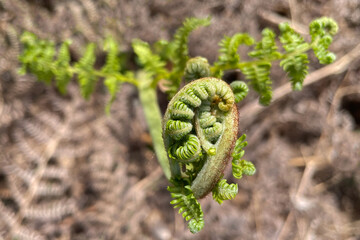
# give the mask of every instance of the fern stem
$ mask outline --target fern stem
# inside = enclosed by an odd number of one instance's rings
[[[143,107],[145,116],[150,132],[152,138],[155,151],[159,163],[163,170],[164,174],[168,180],[170,180],[171,174],[169,162],[167,156],[164,145],[162,137],[162,129],[161,122],[162,124],[161,113],[157,102],[156,89],[149,86],[152,81],[145,72],[141,71],[137,75],[139,85],[138,89],[139,89],[140,100]]]

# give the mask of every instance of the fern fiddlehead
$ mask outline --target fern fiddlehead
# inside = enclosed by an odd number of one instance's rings
[[[194,233],[199,231],[203,227],[204,223],[201,207],[196,199],[202,198],[212,191],[214,199],[221,204],[223,200],[234,198],[237,192],[237,184],[228,185],[225,179],[221,180],[224,169],[231,156],[232,149],[234,146],[238,130],[238,112],[236,107],[234,94],[230,86],[220,79],[210,77],[206,77],[194,81],[188,84],[177,93],[172,99],[169,104],[163,120],[163,137],[170,164],[172,178],[171,179],[173,186],[168,188],[174,199],[171,203],[180,208],[179,212],[187,211],[182,215],[186,220],[190,220],[189,225],[190,231]]]

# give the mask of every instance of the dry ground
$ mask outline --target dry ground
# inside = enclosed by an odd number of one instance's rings
[[[213,0],[209,1],[115,0],[0,0],[0,239],[247,239],[360,239],[360,46],[360,0],[269,0]],[[195,236],[188,232],[182,218],[169,206],[170,196],[166,190],[167,182],[158,166],[136,91],[132,86],[123,86],[112,109],[111,117],[105,116],[103,107],[108,97],[100,85],[95,95],[89,102],[82,100],[77,85],[71,84],[68,95],[64,98],[52,87],[37,83],[32,75],[19,76],[17,56],[21,50],[19,36],[25,30],[31,31],[43,38],[49,38],[59,43],[68,38],[73,40],[71,51],[73,59],[79,58],[86,43],[93,42],[100,44],[107,34],[112,34],[121,44],[121,50],[128,51],[133,37],[152,42],[160,38],[169,39],[186,16],[202,17],[212,15],[212,26],[195,31],[190,39],[190,52],[192,56],[202,55],[213,61],[217,55],[217,43],[225,35],[231,35],[237,32],[248,32],[259,40],[261,30],[266,26],[276,30],[276,25],[283,20],[291,21],[300,32],[306,34],[307,26],[312,19],[325,15],[333,18],[339,23],[340,31],[331,48],[337,55],[339,60],[328,67],[319,66],[313,57],[309,76],[303,91],[294,93],[289,91],[285,74],[276,66],[272,73],[275,91],[273,104],[266,108],[258,107],[255,95],[250,95],[240,107],[240,131],[248,135],[247,159],[253,161],[257,168],[257,174],[240,180],[238,197],[220,206],[209,197],[201,200],[205,216],[205,229]],[[227,80],[239,77],[237,73],[228,73]],[[99,66],[105,55],[99,51]],[[167,102],[160,102],[163,109]]]

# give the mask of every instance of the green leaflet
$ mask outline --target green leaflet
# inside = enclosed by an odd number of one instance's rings
[[[28,71],[32,72],[38,79],[40,81],[50,84],[53,77],[53,71],[52,73],[53,65],[53,59],[55,55],[55,47],[52,41],[38,39],[36,35],[32,33],[28,32],[24,32],[21,38],[21,41],[24,45],[24,50],[20,56],[19,55],[19,59],[22,63],[22,66],[19,72],[22,74],[24,74]]]
[[[87,45],[84,55],[80,58],[79,62],[74,65],[74,67],[76,70],[78,74],[78,78],[80,86],[82,96],[86,99],[89,99],[95,88],[96,83],[98,79],[95,74],[94,69],[94,64],[96,59],[95,54],[95,49],[96,47],[94,43],[91,43]]]
[[[235,81],[230,84],[230,85],[234,93],[235,99],[235,100],[237,103],[243,100],[247,95],[249,90],[248,87],[245,82],[241,81]]]
[[[105,73],[106,74],[116,73],[120,72],[121,68],[120,57],[119,59],[118,52],[119,54],[118,46],[117,42],[110,36],[109,36],[105,39],[103,49],[107,52],[107,56],[105,64],[101,70],[101,72]],[[122,83],[122,82],[118,80],[115,76],[111,75],[107,77],[105,77],[104,84],[109,92],[110,94],[110,99],[107,104],[105,110],[108,115],[109,115],[111,106],[114,101],[116,97],[116,94],[119,90]]]
[[[291,55],[285,57],[285,59],[280,62],[280,66],[283,67],[284,71],[288,73],[293,90],[301,90],[302,88],[303,82],[305,78],[308,73],[308,65],[309,61],[306,53],[302,53],[299,50],[308,47],[308,45],[301,36],[297,33],[290,27],[288,23],[279,24],[279,28],[281,32],[280,40],[283,45],[283,47],[287,53],[298,51],[300,52],[299,54]]]
[[[180,86],[181,81],[184,71],[187,62],[189,58],[188,53],[188,38],[191,32],[199,27],[204,26],[208,26],[210,23],[210,18],[198,19],[200,18],[188,18],[183,22],[183,26],[177,30],[174,36],[174,40],[173,40],[166,45],[167,50],[166,51],[169,55],[167,58],[172,62],[173,66],[167,84],[169,89],[167,94],[174,95]]]
[[[233,183],[234,184],[228,184],[226,179],[221,179],[212,190],[212,196],[214,200],[220,204],[225,200],[230,200],[234,199],[238,192],[238,185]]]
[[[214,64],[214,66],[212,70],[214,78],[215,77],[221,78],[222,73],[224,70],[231,69],[236,69],[237,65],[240,61],[240,57],[238,53],[238,49],[240,45],[244,44],[248,46],[249,46],[253,45],[255,41],[254,40],[251,36],[245,33],[239,33],[235,34],[231,37],[225,36],[221,41],[219,44],[220,47],[219,52],[220,54],[217,61]]]
[[[269,29],[265,28],[262,32],[262,37],[261,41],[257,42],[254,50],[249,53],[248,55],[253,58],[257,59],[258,61],[252,63],[244,66],[240,68],[244,74],[246,78],[250,81],[251,86],[260,94],[259,102],[264,105],[268,105],[272,98],[272,90],[270,76],[271,60],[280,58],[281,54],[277,51],[277,47],[275,41],[275,33]]]
[[[309,27],[310,33],[312,40],[312,47],[315,54],[321,64],[328,64],[334,61],[336,57],[332,52],[328,51],[330,44],[332,43],[333,37],[338,31],[338,25],[332,18],[322,17],[311,22]]]
[[[194,196],[191,189],[189,185],[184,186],[180,186],[176,180],[172,182],[176,185],[173,187],[168,187],[167,190],[171,193],[171,197],[175,200],[171,200],[170,204],[174,205],[174,208],[179,208],[179,212],[186,221],[189,221],[188,225],[189,229],[192,233],[196,233],[200,231],[204,226],[203,212],[199,203]]]
[[[256,170],[254,165],[250,162],[241,159],[244,155],[245,151],[242,149],[247,146],[246,135],[244,134],[236,141],[235,145],[234,150],[232,154],[233,159],[232,162],[232,172],[234,177],[238,179],[241,179],[243,175],[247,175],[250,176],[254,174],[255,174]]]
[[[70,66],[70,58],[69,45],[72,43],[69,41],[65,41],[61,46],[59,51],[58,54],[57,60],[56,60],[54,65],[53,70],[55,77],[56,85],[58,88],[61,94],[66,94],[67,91],[66,88],[71,79],[73,75],[73,74],[70,70],[69,72]]]
[[[162,60],[161,59],[159,55],[153,53],[151,49],[150,48],[149,44],[138,39],[134,39],[132,43],[132,46],[140,62],[147,73],[156,80],[162,78],[167,72],[165,69],[165,65],[166,63]]]

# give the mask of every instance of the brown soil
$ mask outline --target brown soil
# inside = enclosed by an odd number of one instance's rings
[[[360,50],[351,51],[360,43],[360,2],[356,0],[272,0],[268,1],[256,0],[169,1],[153,0],[144,1],[88,0],[0,0],[0,226],[0,239],[311,239],[360,239]],[[331,48],[343,62],[339,61],[326,68],[318,64],[313,56],[308,83],[302,92],[291,92],[284,86],[288,79],[278,66],[271,71],[274,82],[274,102],[267,108],[258,107],[255,94],[250,94],[240,108],[240,131],[247,134],[249,143],[245,156],[257,166],[257,174],[239,181],[239,195],[232,201],[225,202],[220,206],[209,197],[201,200],[205,217],[205,229],[194,236],[186,228],[186,224],[170,205],[170,195],[166,190],[167,182],[159,167],[151,146],[151,141],[136,90],[133,86],[123,85],[109,117],[104,114],[104,105],[109,97],[99,83],[95,96],[88,103],[82,99],[75,82],[70,84],[68,96],[63,97],[54,88],[37,82],[32,75],[21,76],[17,74],[18,62],[17,57],[21,49],[19,37],[24,30],[32,31],[42,38],[49,38],[59,43],[68,38],[72,39],[71,53],[73,59],[78,59],[87,42],[95,42],[100,45],[107,34],[115,36],[124,51],[129,51],[131,39],[138,38],[152,43],[159,38],[169,39],[185,17],[202,17],[212,15],[212,26],[196,30],[190,38],[190,54],[205,56],[211,61],[216,59],[219,39],[237,32],[248,32],[258,40],[263,28],[268,27],[276,30],[276,25],[284,19],[292,20],[298,30],[306,34],[306,26],[315,18],[325,15],[334,18],[341,28]],[[227,81],[240,76],[236,72],[227,74]],[[105,54],[98,50],[99,66]],[[225,174],[232,180],[228,169]],[[167,102],[160,102],[163,108]]]

